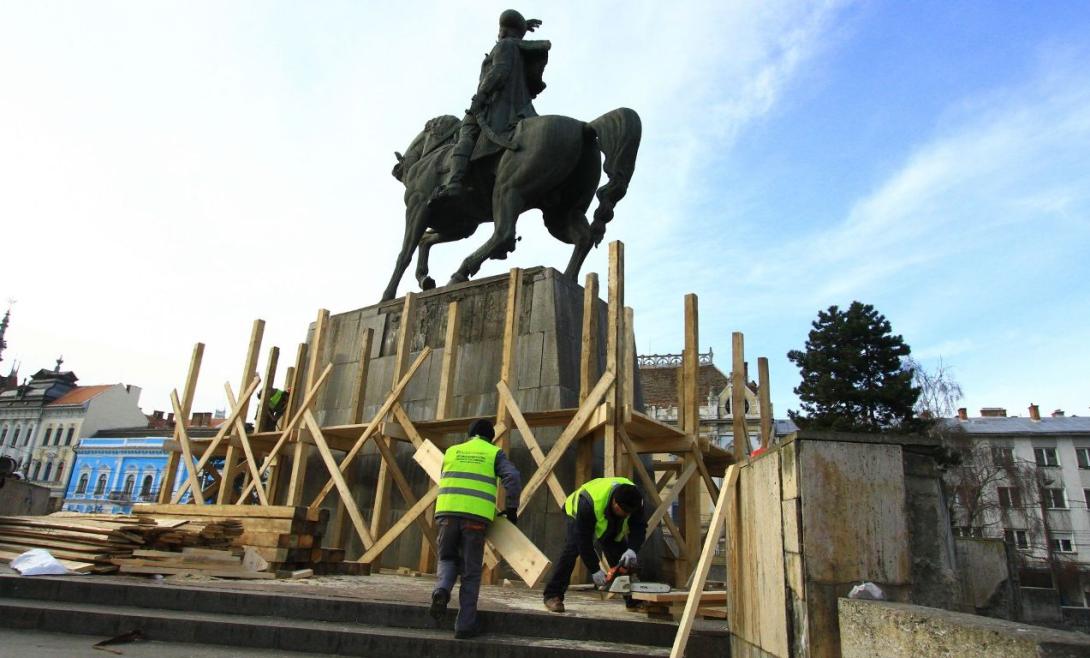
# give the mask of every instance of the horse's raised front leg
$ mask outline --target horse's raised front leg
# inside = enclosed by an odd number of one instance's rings
[[[394,298],[400,281],[411,261],[413,252],[420,241],[426,228],[426,204],[418,199],[414,199],[406,209],[406,220],[403,244],[397,259],[394,270],[389,283],[382,297],[382,301],[387,301]]]
[[[517,218],[525,208],[525,203],[520,193],[512,186],[501,186],[498,182],[493,194],[494,231],[487,241],[463,261],[460,267],[451,278],[450,283],[457,283],[466,281],[478,272],[483,262],[489,258],[501,258],[514,249]]]
[[[416,278],[422,290],[430,290],[436,286],[434,279],[428,276],[430,251],[431,247],[437,244],[455,241],[471,236],[476,230],[477,224],[473,223],[468,225],[446,230],[442,232],[426,231],[420,240],[418,249],[417,260]]]

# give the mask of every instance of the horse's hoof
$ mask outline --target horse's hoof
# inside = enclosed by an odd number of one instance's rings
[[[453,275],[447,285],[451,285],[468,281],[468,277],[459,273]]]
[[[429,276],[424,279],[421,283],[421,289],[427,291],[435,288],[436,286],[434,279]]]

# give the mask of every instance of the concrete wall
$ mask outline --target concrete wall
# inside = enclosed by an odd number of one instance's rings
[[[1049,588],[1021,587],[1020,592],[1020,597],[1022,612],[1022,620],[1028,623],[1053,624],[1062,622],[1063,618],[1059,592],[1054,589]]]
[[[972,612],[1009,619],[1017,618],[1015,590],[1010,574],[1006,544],[999,539],[957,538],[956,545],[964,607],[966,612]]]
[[[1068,658],[1076,656],[1090,656],[1090,637],[1082,634],[1036,627],[1018,623],[921,606],[886,602],[839,599],[839,618],[842,654],[843,658],[919,658],[923,656],[943,656],[949,658]]]
[[[43,515],[48,513],[49,497],[49,490],[45,487],[15,479],[0,479],[0,515]]]

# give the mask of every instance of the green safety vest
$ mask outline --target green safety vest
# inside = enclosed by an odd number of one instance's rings
[[[581,495],[589,498],[592,502],[596,520],[595,531],[595,537],[601,539],[608,527],[608,520],[606,514],[606,510],[614,488],[618,485],[623,484],[635,485],[631,480],[621,477],[614,477],[610,478],[599,478],[590,480],[570,495],[565,502],[565,512],[574,519],[578,509],[578,500]],[[629,532],[627,517],[622,522],[620,531],[614,541],[619,541],[626,537]]]
[[[269,398],[268,405],[270,409],[275,411],[279,409],[282,403],[286,402],[286,391],[279,389],[274,389]]]
[[[445,452],[436,505],[436,514],[447,513],[469,515],[491,522],[495,518],[497,495],[497,478],[495,470],[495,458],[501,449],[479,436],[448,448]]]

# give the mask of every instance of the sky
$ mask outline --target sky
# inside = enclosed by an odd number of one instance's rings
[[[785,355],[802,347],[818,310],[858,300],[876,306],[927,369],[943,362],[962,386],[971,416],[991,405],[1025,416],[1030,403],[1079,415],[1090,414],[1090,71],[1090,3],[841,1],[565,2],[525,2],[516,8],[545,22],[532,37],[553,42],[537,112],[590,120],[618,106],[633,107],[643,119],[643,137],[633,182],[605,236],[626,243],[626,303],[634,308],[639,353],[681,352],[684,294],[699,295],[701,348],[729,371],[731,331],[744,331],[747,361],[768,356],[776,417],[797,406],[798,371]],[[252,320],[266,320],[265,345],[281,346],[281,374],[319,307],[340,313],[377,302],[388,279],[404,227],[403,186],[390,176],[394,151],[404,151],[428,118],[463,111],[475,89],[480,62],[494,41],[501,5],[488,2],[112,2],[0,1],[0,301],[15,299],[1,370],[19,362],[22,376],[53,365],[59,355],[84,384],[124,382],[141,386],[144,411],[169,408],[169,391],[182,388],[193,343],[207,344],[195,409],[225,407],[221,381],[238,382]],[[517,251],[505,261],[488,261],[479,277],[542,264],[564,269],[571,248],[552,239],[533,210],[521,216]],[[487,235],[487,224],[470,240],[434,248],[430,271],[441,284]],[[607,272],[605,242],[589,256],[583,271]],[[409,269],[398,294],[416,288]]]

